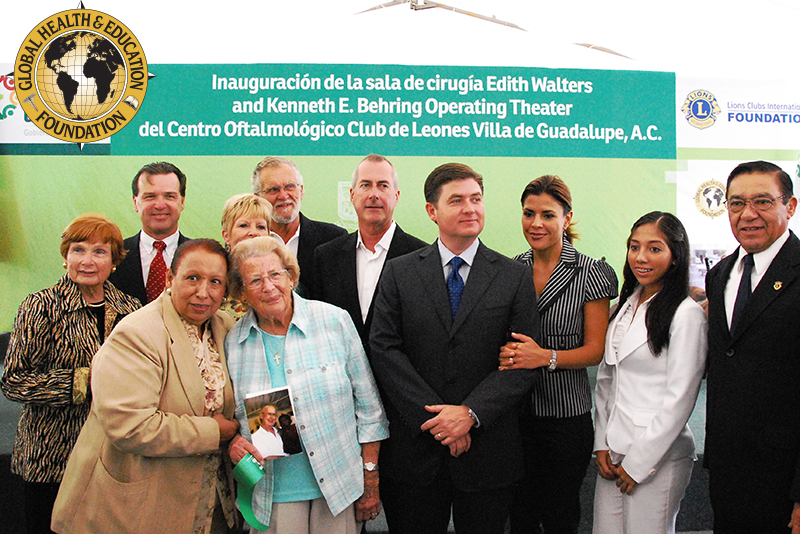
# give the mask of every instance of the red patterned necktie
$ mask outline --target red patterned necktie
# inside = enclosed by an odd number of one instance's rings
[[[158,252],[152,261],[150,266],[146,288],[147,304],[156,299],[163,291],[165,283],[167,267],[163,256],[163,252],[166,248],[166,244],[162,241],[154,241],[154,247]]]

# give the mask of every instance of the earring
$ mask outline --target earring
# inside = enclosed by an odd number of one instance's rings
[[[166,293],[169,295],[171,295],[171,288],[166,288]]]
[[[116,268],[117,270],[116,266],[112,266],[111,272],[113,273],[116,272]]]
[[[63,268],[66,269],[67,269],[67,263],[65,260],[62,265]]]

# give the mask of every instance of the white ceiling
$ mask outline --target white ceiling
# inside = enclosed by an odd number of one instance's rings
[[[444,0],[453,6],[510,21],[528,30],[522,31],[440,9],[413,11],[408,4],[356,14],[381,2],[374,0],[284,0],[197,2],[188,10],[185,3],[145,0],[134,2],[87,0],[85,7],[109,13],[130,27],[144,47],[149,63],[367,63],[441,65],[482,65],[674,71],[684,76],[696,77],[800,79],[797,68],[799,0],[675,0],[668,2],[567,0],[547,2],[515,0]],[[13,63],[17,49],[29,31],[45,18],[76,5],[52,0],[38,0],[34,3],[16,2],[3,7],[4,31],[0,33],[0,63]],[[573,43],[587,43],[611,49],[631,59],[581,47]]]

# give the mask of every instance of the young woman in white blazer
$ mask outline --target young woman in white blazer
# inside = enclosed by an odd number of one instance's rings
[[[687,423],[695,404],[705,366],[707,321],[705,311],[689,297],[689,273],[690,249],[685,228],[673,214],[652,211],[633,224],[628,243],[627,260],[623,270],[624,280],[618,306],[611,318],[607,333],[605,353],[599,369],[595,396],[595,451],[598,470],[594,507],[594,532],[614,534],[674,533],[676,517],[696,459],[694,439]]]

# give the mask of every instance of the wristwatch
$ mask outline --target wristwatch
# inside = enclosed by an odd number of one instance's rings
[[[377,472],[378,470],[378,465],[372,462],[365,462],[363,465],[364,470],[370,472]]]
[[[557,367],[557,353],[555,349],[551,349],[551,358],[547,368],[548,371],[551,372],[555,371]]]

